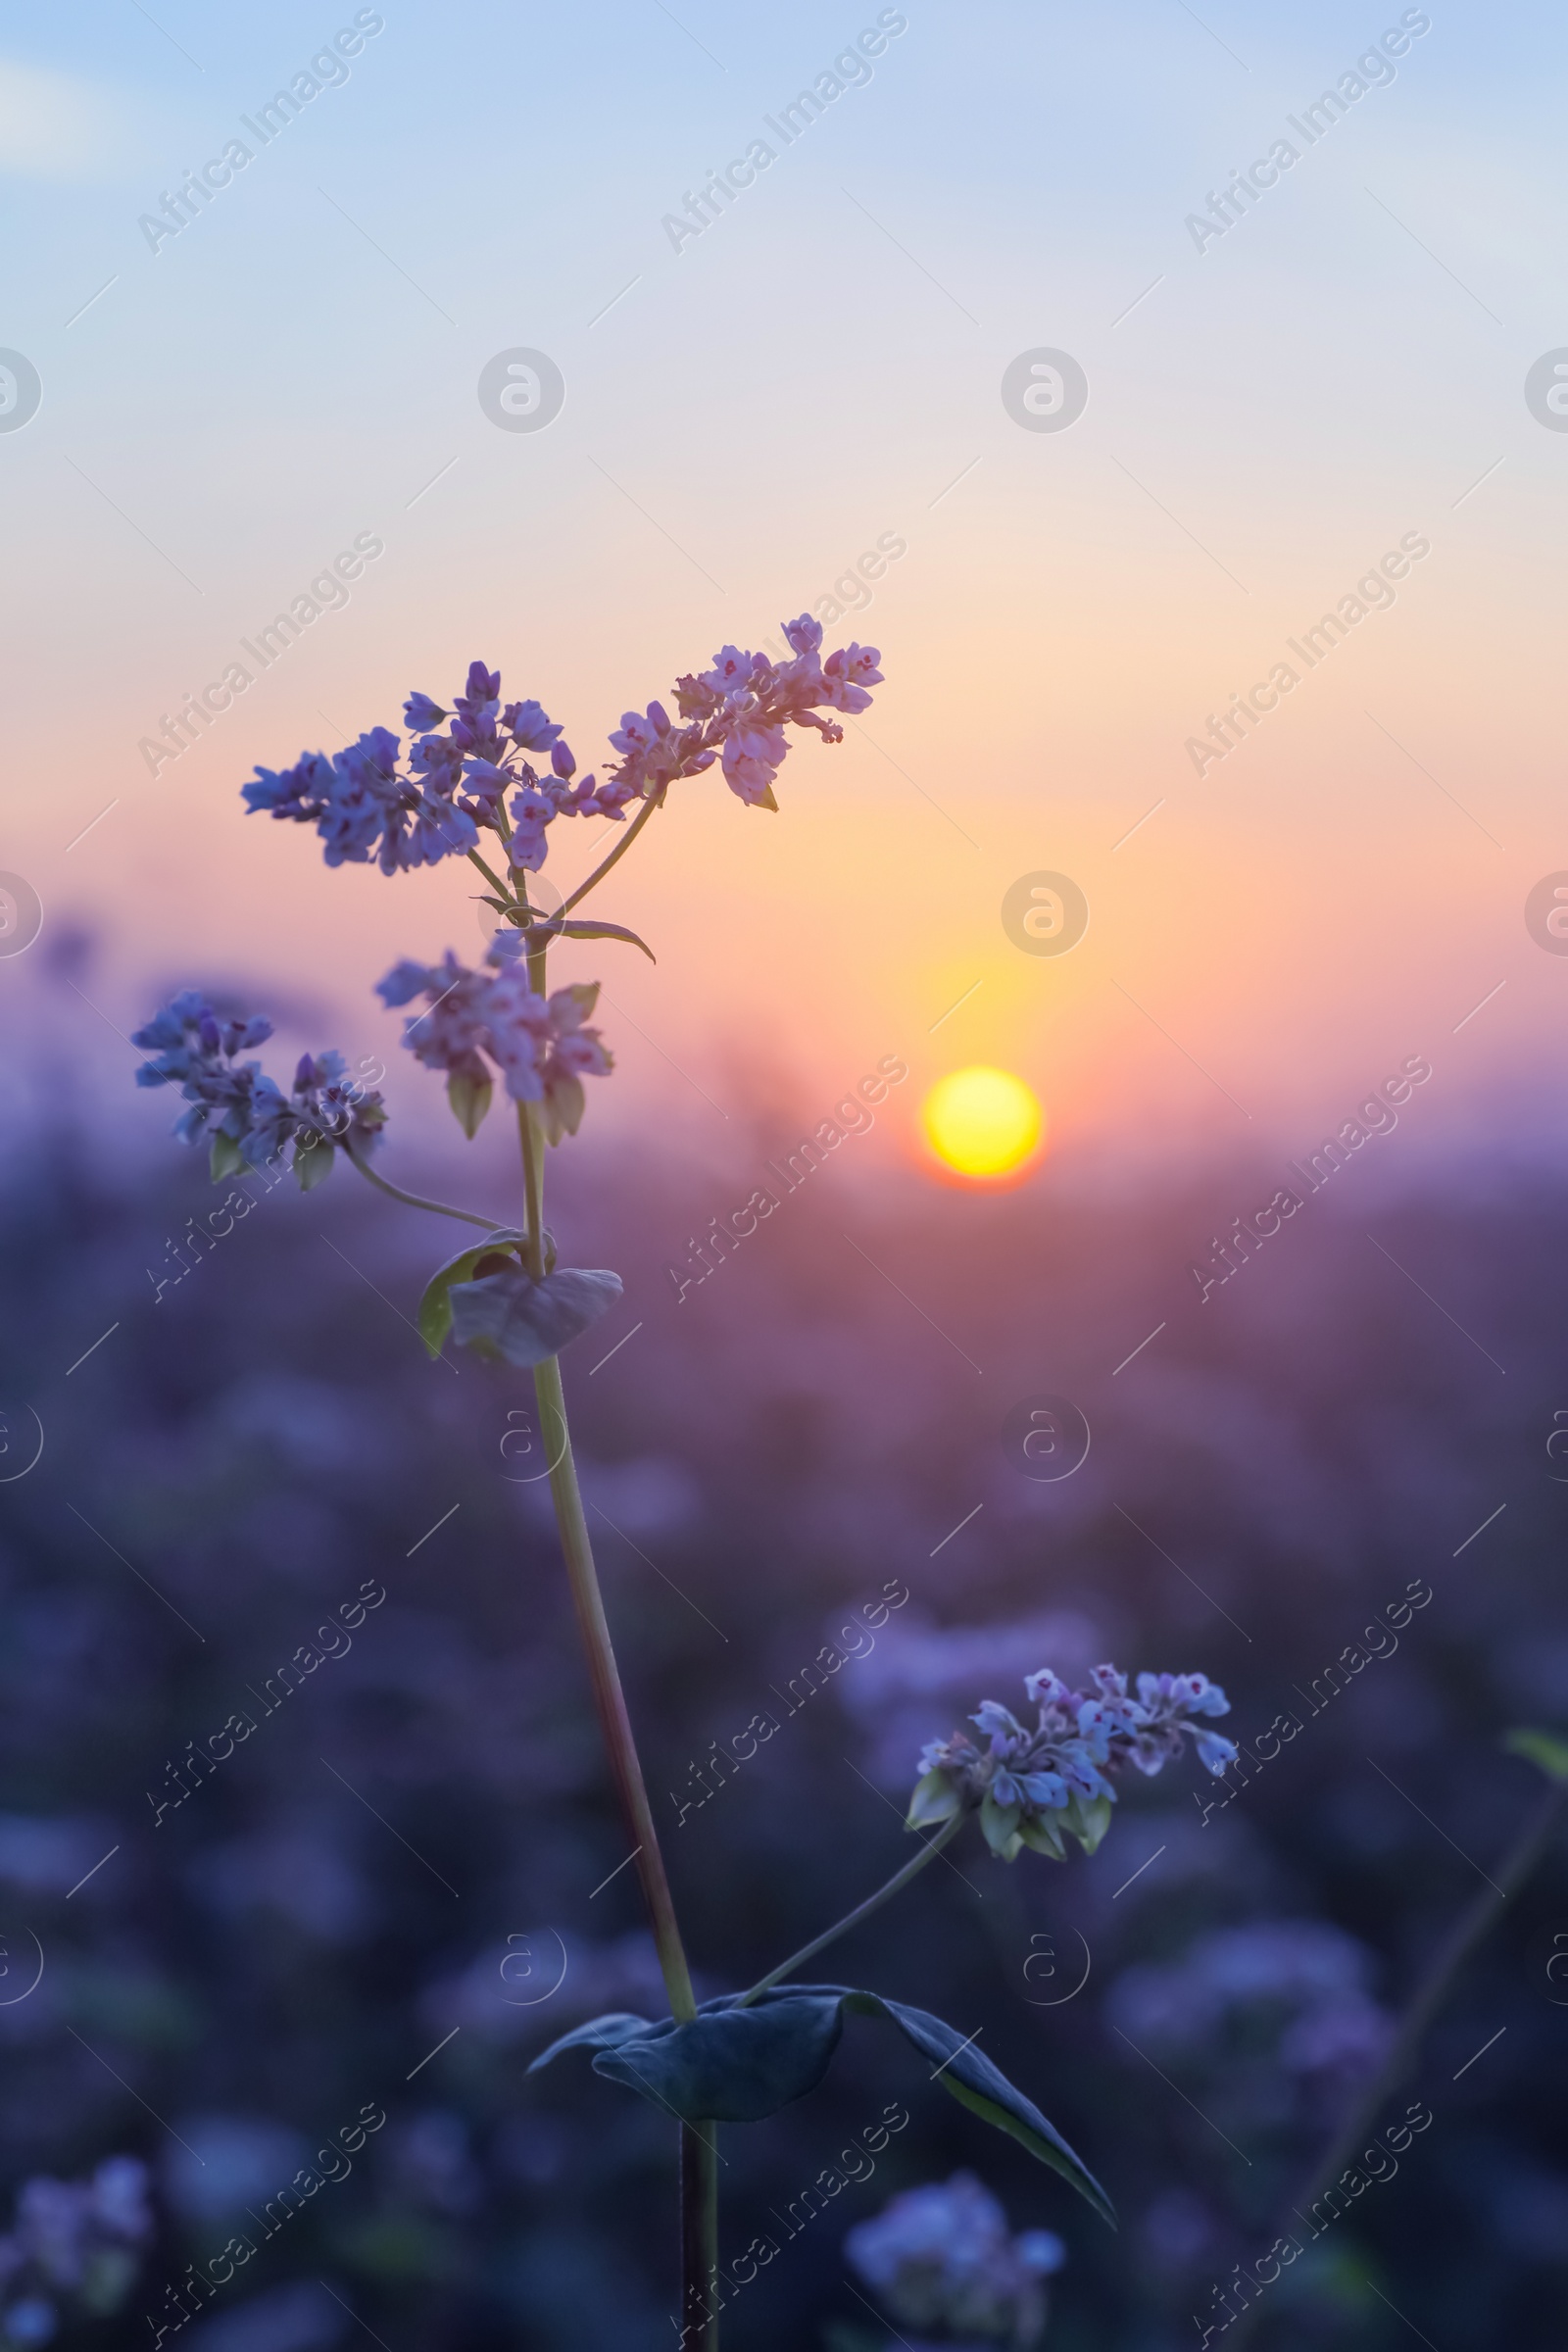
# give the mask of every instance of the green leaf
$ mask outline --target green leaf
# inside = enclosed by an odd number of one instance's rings
[[[450,1071],[447,1090],[450,1103],[468,1140],[472,1140],[490,1107],[493,1086],[488,1074],[478,1075],[461,1067]]]
[[[551,926],[563,936],[585,939],[615,939],[634,946],[657,963],[655,954],[636,933],[625,927],[604,921],[572,918],[568,918]]]
[[[622,1294],[621,1278],[608,1270],[561,1269],[536,1282],[522,1269],[510,1267],[475,1279],[451,1282],[448,1291],[453,1329],[459,1344],[524,1369],[553,1356],[604,1315]]]
[[[334,1156],[333,1147],[323,1140],[309,1142],[303,1135],[296,1144],[292,1167],[302,1192],[307,1193],[315,1189],[330,1175]]]
[[[759,2121],[817,2086],[828,2069],[849,2010],[892,2023],[934,2067],[933,2079],[963,2105],[1008,2134],[1069,2181],[1112,2228],[1114,2211],[1101,2185],[1046,2117],[964,2035],[930,2014],[866,1991],[837,1986],[779,1986],[743,2009],[733,1993],[704,2002],[695,2021],[646,2024],[620,2012],[590,2022],[550,2045],[529,2066],[532,2074],[569,2047],[596,2046],[594,2069],[687,2121]]]
[[[212,1137],[210,1152],[210,1173],[213,1181],[217,1182],[231,1174],[241,1171],[248,1171],[248,1166],[237,1141],[219,1129]]]
[[[906,1827],[914,1830],[949,1821],[957,1810],[962,1799],[949,1777],[940,1770],[933,1770],[922,1777],[913,1790],[906,1820]]]
[[[1051,1813],[1038,1813],[1020,1820],[1018,1833],[1023,1844],[1032,1850],[1059,1861],[1066,1860],[1066,1850]]]
[[[586,1100],[581,1080],[573,1072],[558,1073],[547,1083],[541,1106],[543,1128],[549,1145],[558,1146],[564,1134],[576,1134],[584,1111]]]
[[[1550,1779],[1559,1784],[1568,1783],[1568,1739],[1537,1729],[1525,1727],[1511,1730],[1505,1737],[1502,1743],[1505,1749],[1534,1763]]]
[[[470,1281],[488,1258],[495,1262],[484,1271],[496,1271],[514,1262],[512,1253],[520,1249],[525,1237],[513,1229],[497,1228],[482,1242],[468,1248],[445,1263],[428,1282],[417,1312],[417,1328],[431,1355],[438,1355],[452,1327],[453,1316],[449,1293],[454,1284]]]
[[[1021,1810],[1019,1805],[1002,1806],[988,1790],[981,1802],[979,1817],[982,1831],[993,1852],[1004,1860],[1013,1860],[1021,1847],[1018,1832]]]
[[[1112,1800],[1104,1795],[1087,1798],[1074,1791],[1063,1813],[1064,1828],[1079,1840],[1086,1854],[1093,1855],[1108,1830],[1113,1813]]]

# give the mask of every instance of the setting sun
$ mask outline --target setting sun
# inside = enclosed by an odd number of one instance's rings
[[[923,1123],[930,1145],[945,1164],[960,1174],[975,1178],[994,1178],[1017,1170],[1037,1152],[1045,1126],[1041,1105],[1030,1088],[1016,1076],[998,1068],[978,1065],[946,1076],[930,1091],[923,1108]]]

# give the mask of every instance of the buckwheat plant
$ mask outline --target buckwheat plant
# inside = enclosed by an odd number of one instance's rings
[[[932,1832],[887,1884],[747,1990],[697,2002],[599,1588],[571,1446],[559,1355],[621,1295],[612,1271],[563,1267],[543,1217],[546,1153],[579,1129],[589,1080],[610,1075],[613,1059],[593,1018],[599,984],[546,980],[555,949],[593,940],[653,952],[624,926],[576,914],[678,786],[714,765],[743,804],[772,809],[790,727],[813,729],[831,745],[883,680],[876,650],[853,644],[822,658],[820,625],[806,614],[784,626],[791,657],[776,663],[727,645],[707,671],[676,680],[674,719],[659,701],[623,716],[604,780],[581,776],[561,729],[534,700],[502,704],[500,676],[475,661],[450,710],[416,692],[403,710],[410,741],[377,726],[332,757],[309,752],[281,773],[263,768],[243,790],[250,811],[316,828],[329,865],[375,861],[387,877],[465,856],[483,878],[498,940],[475,969],[448,951],[440,961],[401,960],[377,985],[388,1007],[413,1006],[402,1041],[423,1066],[445,1073],[451,1106],[470,1140],[491,1108],[498,1079],[515,1112],[521,1159],[521,1214],[513,1225],[406,1192],[376,1168],[388,1115],[379,1095],[335,1053],[301,1059],[287,1093],[247,1054],[271,1033],[265,1018],[221,1015],[193,990],[176,998],[136,1034],[142,1086],[177,1085],[188,1106],[175,1130],[189,1143],[207,1142],[213,1178],[287,1163],[307,1191],[328,1177],[340,1154],[368,1183],[406,1204],[480,1229],[429,1281],[417,1323],[432,1354],[451,1342],[532,1374],[559,1530],[599,1713],[671,2012],[661,2022],[618,2013],[577,2028],[535,2060],[591,2045],[596,2069],[680,2120],[682,2345],[713,2352],[728,2282],[717,2266],[715,2125],[763,2119],[821,2081],[851,2010],[883,2018],[935,2064],[942,2087],[1059,2172],[1109,2221],[1106,2194],[1045,2115],[949,2024],[870,1991],[783,1982],[907,1884],[973,1818],[1003,1859],[1029,1850],[1062,1861],[1069,1837],[1091,1854],[1106,1832],[1121,1766],[1154,1774],[1195,1735],[1200,1760],[1218,1773],[1235,1750],[1194,1721],[1226,1712],[1225,1695],[1200,1676],[1140,1676],[1136,1698],[1108,1665],[1079,1693],[1043,1669],[1026,1683],[1039,1714],[1032,1730],[991,1700],[972,1718],[985,1744],[959,1735],[926,1749],[908,1827]],[[615,846],[551,913],[529,901],[528,879],[544,865],[558,819],[597,814],[623,828]]]

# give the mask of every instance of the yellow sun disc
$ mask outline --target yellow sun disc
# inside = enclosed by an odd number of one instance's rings
[[[996,1177],[1017,1169],[1038,1150],[1044,1130],[1044,1116],[1038,1100],[1024,1081],[999,1068],[977,1065],[946,1076],[930,1091],[923,1107],[924,1130],[934,1151],[948,1166],[968,1177]]]

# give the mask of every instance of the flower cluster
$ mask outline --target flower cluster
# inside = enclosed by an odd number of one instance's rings
[[[133,1035],[131,1042],[148,1056],[136,1070],[136,1083],[144,1088],[177,1082],[190,1108],[177,1120],[174,1132],[192,1145],[210,1136],[214,1178],[275,1159],[289,1143],[294,1144],[294,1167],[303,1189],[311,1189],[331,1170],[332,1151],[317,1152],[321,1143],[368,1149],[387,1118],[381,1096],[351,1075],[344,1057],[335,1052],[300,1058],[288,1096],[253,1061],[236,1057],[272,1035],[271,1023],[264,1017],[221,1017],[197,990],[183,991]]]
[[[66,2183],[43,2175],[26,2180],[19,2190],[13,2227],[0,2240],[0,2343],[27,2352],[50,2341],[64,2322],[109,2314],[120,2307],[134,2281],[140,2261],[136,2251],[152,2236],[147,2169],[134,2157],[115,2156],[101,2163],[88,2180]]]
[[[1062,1834],[1071,1833],[1091,1853],[1105,1832],[1116,1791],[1108,1775],[1130,1762],[1147,1775],[1156,1775],[1192,1736],[1201,1762],[1216,1776],[1236,1757],[1235,1743],[1192,1720],[1228,1713],[1226,1693],[1202,1675],[1139,1674],[1136,1698],[1128,1696],[1127,1676],[1106,1663],[1092,1670],[1093,1693],[1072,1690],[1048,1668],[1025,1678],[1025,1691],[1037,1708],[1037,1725],[1029,1730],[996,1700],[986,1700],[970,1720],[984,1737],[981,1745],[962,1733],[926,1745],[908,1818],[911,1828],[933,1824],[978,1806],[983,1831],[995,1852],[1011,1861],[1024,1846],[1063,1860]]]
[[[627,712],[610,741],[623,756],[615,779],[644,797],[662,792],[672,779],[707,768],[718,753],[728,787],[747,804],[777,808],[771,788],[788,750],[784,725],[812,726],[828,743],[842,740],[843,726],[815,715],[821,706],[855,714],[870,706],[870,688],[882,682],[878,651],[854,644],[821,659],[822,626],[808,614],[781,625],[795,659],[774,664],[762,655],[724,646],[708,671],[676,680],[676,704],[688,726],[675,728],[661,703],[651,703],[646,713]]]
[[[483,1055],[487,1054],[503,1073],[508,1094],[518,1102],[542,1102],[549,1141],[577,1130],[584,1104],[582,1077],[609,1074],[613,1061],[597,1029],[585,1025],[598,998],[598,984],[566,986],[544,998],[531,990],[523,959],[525,943],[514,933],[496,941],[479,971],[465,967],[449,949],[442,964],[430,967],[404,959],[376,985],[385,1004],[398,1007],[423,995],[430,1008],[406,1022],[404,1043],[425,1066],[447,1070],[451,1104],[471,1138],[489,1106],[493,1081]]]
[[[412,732],[404,770],[402,738],[378,726],[333,757],[308,752],[281,773],[263,767],[242,790],[250,811],[317,826],[328,864],[376,862],[387,875],[474,851],[482,829],[504,838],[514,870],[537,871],[545,861],[547,828],[559,815],[601,815],[620,823],[631,801],[662,797],[671,780],[703,771],[719,758],[730,788],[746,803],[776,807],[770,786],[786,754],[785,724],[811,726],[830,741],[842,740],[842,726],[815,714],[821,707],[852,713],[864,710],[882,677],[877,651],[853,644],[821,660],[821,624],[806,615],[784,625],[793,658],[779,663],[726,645],[708,671],[679,678],[674,694],[685,725],[675,725],[657,700],[644,713],[627,712],[610,742],[621,758],[602,781],[576,775],[576,762],[558,726],[535,700],[501,704],[501,676],[476,660],[450,710],[418,691],[406,701],[403,719]]]
[[[1004,2209],[972,2175],[961,2171],[947,2180],[901,2193],[875,2218],[848,2231],[844,2249],[849,2262],[904,2328],[940,2330],[946,2340],[1004,2344],[1023,2352],[1040,2341],[1047,2318],[1043,2281],[1063,2266],[1067,2248],[1054,2233],[1041,2230],[1010,2236]]]

